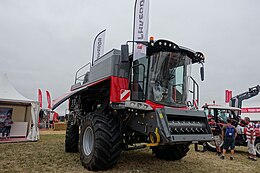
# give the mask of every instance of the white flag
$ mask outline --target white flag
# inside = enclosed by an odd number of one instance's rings
[[[134,35],[133,37],[134,41],[148,41],[148,37],[149,21],[149,0],[136,0],[135,5],[135,9],[134,28]],[[133,59],[135,60],[144,56],[146,56],[146,46],[142,44],[138,44],[134,43],[134,55]]]
[[[93,63],[101,57],[104,53],[104,48],[105,38],[106,30],[101,31],[96,37],[95,37],[93,45],[93,49],[92,62],[92,66],[93,64]]]

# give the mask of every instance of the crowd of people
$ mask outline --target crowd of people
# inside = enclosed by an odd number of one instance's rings
[[[237,128],[233,125],[231,119],[227,119],[227,124],[225,125],[221,128],[219,124],[215,122],[214,118],[211,118],[210,123],[209,123],[213,134],[214,136],[214,143],[216,147],[217,153],[217,155],[221,157],[220,158],[224,160],[226,155],[227,150],[230,149],[231,154],[230,155],[230,160],[233,160],[234,158],[235,141],[238,133],[240,133],[241,128],[246,128],[246,138],[248,150],[249,156],[248,154],[248,159],[255,161],[257,160],[256,155],[255,141],[256,137],[256,133],[255,129],[260,127],[259,121],[256,125],[252,122],[250,122],[250,118],[245,116],[244,120],[241,121],[237,127]],[[223,149],[222,151],[220,146],[223,139]]]

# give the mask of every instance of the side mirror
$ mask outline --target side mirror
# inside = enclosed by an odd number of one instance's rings
[[[129,47],[126,43],[126,45],[121,45],[121,54],[120,61],[123,62],[129,62]]]
[[[201,65],[200,69],[201,81],[204,81],[204,67],[202,63],[202,67]]]

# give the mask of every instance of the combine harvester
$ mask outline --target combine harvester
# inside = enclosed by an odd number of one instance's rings
[[[121,50],[114,49],[97,59],[92,59],[92,63],[89,63],[81,68],[82,70],[88,66],[90,70],[84,75],[78,75],[79,71],[76,74],[75,83],[71,88],[71,92],[57,102],[52,109],[54,109],[68,98],[70,111],[66,134],[65,147],[66,152],[75,152],[80,151],[80,158],[83,166],[89,170],[105,170],[114,166],[117,162],[122,151],[150,147],[157,158],[168,160],[178,160],[183,158],[189,150],[189,144],[194,143],[203,142],[212,140],[212,134],[206,117],[203,111],[200,111],[195,108],[192,100],[188,102],[187,98],[189,90],[188,83],[188,79],[193,82],[197,89],[193,88],[193,100],[198,100],[198,85],[190,75],[189,69],[192,64],[204,64],[204,58],[203,54],[178,45],[171,41],[167,40],[156,40],[150,39],[150,41],[130,41],[130,43],[134,42],[145,48],[147,54],[134,60],[133,54],[129,54],[129,45],[125,44],[121,46]],[[201,70],[202,81],[204,77],[204,69],[202,65]]]

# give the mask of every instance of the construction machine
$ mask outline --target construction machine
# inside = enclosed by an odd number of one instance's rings
[[[252,87],[248,89],[248,91],[242,93],[235,96],[231,98],[230,103],[229,101],[230,106],[235,107],[242,108],[242,104],[243,100],[249,99],[259,94],[260,90],[260,86],[258,85],[253,87]]]

